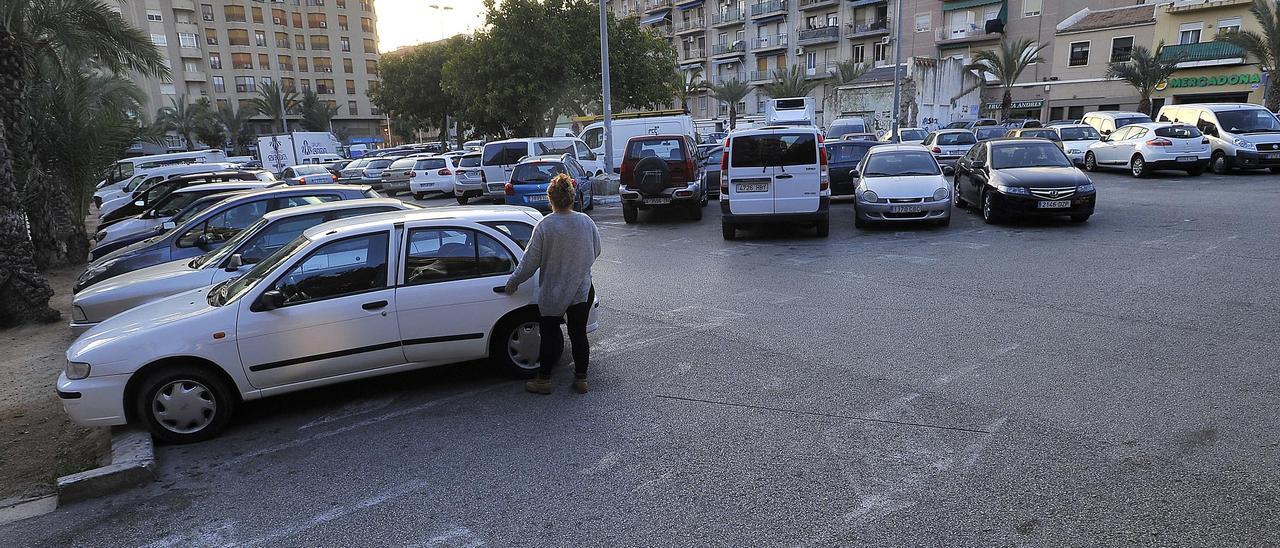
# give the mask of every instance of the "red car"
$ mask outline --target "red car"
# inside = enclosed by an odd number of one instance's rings
[[[696,160],[697,147],[691,136],[671,134],[667,135],[650,135],[633,137],[628,141],[620,169],[620,192],[623,208],[624,220],[628,223],[637,223],[639,211],[657,208],[677,208],[685,210],[692,219],[701,220],[702,209],[708,203],[707,190],[701,186],[701,168]]]

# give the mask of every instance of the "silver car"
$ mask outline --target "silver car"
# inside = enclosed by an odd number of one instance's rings
[[[481,197],[486,194],[484,174],[480,164],[482,155],[479,151],[462,155],[457,161],[455,172],[456,178],[454,190],[454,195],[459,204],[465,205],[471,197]]]
[[[921,144],[931,152],[939,164],[945,166],[953,166],[958,159],[969,151],[978,142],[975,135],[971,130],[953,129],[948,130],[944,129],[930,133]]]
[[[855,226],[863,228],[872,223],[886,223],[926,221],[942,226],[950,224],[952,208],[950,185],[934,157],[916,144],[873,146],[860,163],[856,174],[855,203]]]

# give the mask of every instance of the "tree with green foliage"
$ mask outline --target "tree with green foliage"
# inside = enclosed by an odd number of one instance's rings
[[[307,90],[303,94],[299,104],[299,109],[302,117],[300,124],[304,131],[329,131],[331,127],[331,120],[337,113],[337,108],[328,104],[313,91]]]
[[[733,78],[722,83],[710,85],[708,89],[717,100],[728,104],[729,124],[730,131],[736,128],[737,108],[737,104],[745,99],[752,89],[750,85]]]
[[[447,139],[447,120],[449,116],[457,116],[460,109],[459,101],[443,87],[443,69],[446,62],[460,51],[469,42],[466,37],[458,36],[441,41],[423,44],[381,56],[380,65],[380,74],[382,82],[379,88],[369,94],[372,102],[394,119],[401,119],[401,124],[424,130],[431,128],[438,128],[442,142]]]
[[[232,145],[231,155],[245,155],[253,141],[253,136],[250,125],[250,118],[256,114],[253,110],[233,107],[229,105],[221,108],[213,114],[214,119],[221,125]]]
[[[180,95],[170,98],[170,105],[159,109],[156,116],[156,123],[165,130],[174,132],[183,139],[187,150],[196,150],[196,142],[193,137],[208,121],[208,112],[202,104],[188,104],[185,95]]]
[[[293,88],[285,89],[279,84],[275,82],[264,82],[259,84],[258,95],[251,101],[257,113],[267,116],[273,121],[273,128],[277,122],[280,132],[284,132],[284,121],[286,116],[294,114],[299,106],[298,94]]]
[[[1216,40],[1239,46],[1257,61],[1259,69],[1268,74],[1268,78],[1264,95],[1264,102],[1267,109],[1275,112],[1280,109],[1280,78],[1276,74],[1276,69],[1280,68],[1280,3],[1275,0],[1255,0],[1249,10],[1260,26],[1262,32],[1246,31],[1231,31],[1220,34]]]
[[[1033,40],[1029,38],[1016,41],[1003,40],[997,50],[984,50],[974,53],[972,62],[967,66],[968,70],[978,73],[981,81],[985,81],[985,76],[990,75],[1003,90],[1000,109],[1001,121],[1009,117],[1012,105],[1011,89],[1025,70],[1032,64],[1045,62],[1039,54],[1048,44],[1033,45]]]
[[[1130,61],[1109,63],[1105,73],[1106,78],[1123,81],[1136,89],[1140,97],[1138,110],[1144,114],[1153,115],[1151,97],[1158,84],[1167,80],[1176,70],[1180,58],[1161,58],[1158,52],[1164,45],[1162,40],[1154,52],[1140,45],[1133,46]]]
[[[701,69],[687,71],[681,71],[674,75],[677,83],[676,92],[676,99],[679,101],[681,110],[687,113],[690,112],[689,106],[689,102],[691,98],[708,90],[708,84],[702,77],[702,73]]]
[[[777,69],[773,70],[773,79],[769,82],[762,84],[758,87],[759,91],[769,97],[774,98],[799,97],[807,96],[810,92],[821,84],[827,77],[810,79],[799,65],[793,65],[788,70]]]

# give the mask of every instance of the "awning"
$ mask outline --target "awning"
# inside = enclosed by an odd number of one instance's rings
[[[734,63],[740,63],[741,59],[734,57],[729,57],[731,58],[717,59],[712,60],[712,64],[715,66]]]
[[[994,4],[999,3],[1004,3],[1006,0],[954,0],[950,1],[944,1],[942,9],[944,12]]]
[[[670,10],[664,10],[649,16],[645,17],[644,19],[640,20],[640,24],[645,25],[654,24],[659,22],[668,18]]]
[[[874,4],[879,3],[884,3],[886,0],[851,0],[845,3],[850,7],[857,7],[861,6]]]
[[[690,2],[680,3],[675,8],[682,11],[698,7],[703,4],[703,0],[695,0]]]
[[[680,70],[687,70],[702,69],[704,66],[702,60],[697,62],[680,64]]]
[[[781,13],[770,16],[756,19],[754,19],[752,23],[759,24],[763,24],[780,20],[785,19],[787,15],[786,13]]]

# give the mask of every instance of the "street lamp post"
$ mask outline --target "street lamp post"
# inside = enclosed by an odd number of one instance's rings
[[[444,20],[444,12],[454,10],[453,6],[445,5],[443,2],[438,4],[430,4],[427,6],[429,10],[433,10],[439,12],[440,16],[438,20],[439,40],[445,39]],[[448,142],[448,129],[449,125],[448,121],[449,117],[446,112],[443,127],[440,128],[440,135],[443,147]],[[458,129],[459,135],[461,131],[460,125]]]
[[[899,72],[901,68],[901,53],[903,14],[903,0],[897,0],[895,17],[896,17],[894,45],[894,65],[895,73],[894,78],[893,105],[891,135],[891,141],[899,141],[901,102],[901,82],[903,75]]]
[[[612,124],[609,55],[608,44],[607,11],[606,0],[599,0],[600,47],[602,62],[602,97],[604,150],[606,175],[612,172],[612,155]]]

